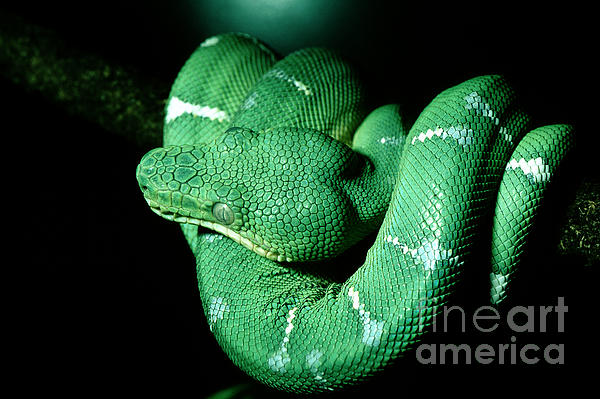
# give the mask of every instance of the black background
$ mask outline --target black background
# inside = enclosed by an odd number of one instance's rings
[[[85,391],[189,387],[199,397],[248,378],[227,360],[208,331],[196,286],[195,261],[175,224],[164,221],[148,210],[133,174],[138,161],[147,150],[67,113],[35,94],[29,94],[1,79],[4,152],[18,160],[5,165],[5,194],[7,219],[15,218],[23,229],[15,230],[24,247],[13,247],[16,257],[7,266],[28,272],[23,285],[6,303],[17,316],[18,340],[8,343],[20,353],[14,369],[27,372],[24,387]],[[335,1],[329,2],[307,1],[302,8],[291,2],[256,1],[254,9],[235,1],[130,2],[108,0],[100,2],[62,3],[26,3],[1,6],[36,23],[56,30],[67,42],[170,83],[192,50],[209,35],[227,31],[244,31],[254,34],[283,54],[305,46],[322,45],[339,50],[358,67],[371,92],[374,105],[399,101],[413,117],[440,91],[476,75],[502,73],[511,80],[537,124],[568,122],[576,125],[581,137],[571,179],[598,174],[593,139],[598,130],[589,122],[595,110],[597,40],[593,36],[592,11],[571,2],[531,4],[484,3],[405,5],[379,2]],[[519,335],[518,343],[566,343],[566,365],[425,367],[409,361],[391,385],[399,397],[404,386],[415,386],[424,394],[432,392],[482,393],[481,388],[500,393],[515,391],[518,380],[533,390],[545,388],[549,392],[573,377],[589,383],[585,375],[596,368],[594,282],[598,272],[568,259],[558,259],[544,278],[543,288],[532,278],[525,287],[524,304],[555,305],[557,296],[565,296],[568,308],[565,334]],[[454,341],[461,344],[465,338],[458,335]],[[506,343],[510,334],[496,339]]]

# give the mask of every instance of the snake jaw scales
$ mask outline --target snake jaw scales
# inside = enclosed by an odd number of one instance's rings
[[[175,211],[171,211],[165,207],[161,206],[156,202],[146,198],[146,200],[151,210],[158,215],[168,220],[183,224],[190,224],[204,227],[222,234],[230,238],[239,244],[263,257],[273,261],[282,262],[292,262],[292,259],[275,251],[266,249],[263,246],[267,243],[260,245],[254,242],[235,231],[221,224],[179,214]]]

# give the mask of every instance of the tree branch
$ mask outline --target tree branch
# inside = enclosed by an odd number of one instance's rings
[[[142,74],[129,68],[111,64],[94,54],[87,54],[71,47],[54,32],[28,23],[15,15],[0,14],[0,74],[27,91],[40,93],[52,102],[59,104],[71,114],[85,119],[138,144],[142,147],[156,147],[162,143],[162,119],[164,104],[170,88],[169,84],[142,77]]]

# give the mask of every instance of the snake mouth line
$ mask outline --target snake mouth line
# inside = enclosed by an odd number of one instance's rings
[[[283,255],[271,250],[267,250],[235,231],[220,224],[177,214],[165,208],[150,200],[147,200],[149,206],[152,211],[165,219],[179,223],[191,224],[204,227],[222,234],[232,239],[239,244],[270,260],[280,262],[290,262],[293,260]]]

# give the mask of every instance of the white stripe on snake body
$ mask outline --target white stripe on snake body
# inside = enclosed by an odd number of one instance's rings
[[[165,121],[168,123],[185,114],[191,114],[198,117],[207,118],[211,120],[217,120],[221,122],[230,120],[230,118],[225,111],[223,111],[215,107],[203,106],[183,101],[176,97],[172,97],[167,108]]]

